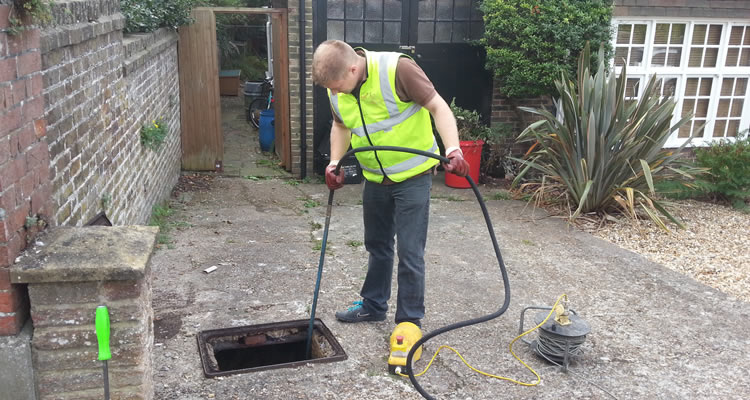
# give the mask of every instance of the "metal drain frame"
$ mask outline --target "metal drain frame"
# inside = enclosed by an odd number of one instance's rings
[[[331,356],[292,362],[225,371],[217,371],[210,366],[208,361],[209,341],[214,338],[219,337],[261,334],[270,331],[284,329],[298,329],[303,332],[307,331],[309,324],[309,320],[298,320],[278,322],[247,326],[201,331],[197,336],[197,340],[203,369],[205,377],[213,377],[252,372],[280,368],[287,368],[301,366],[310,363],[326,363],[346,360],[349,357],[322,320],[316,318],[314,324],[314,331],[322,335],[335,353]]]

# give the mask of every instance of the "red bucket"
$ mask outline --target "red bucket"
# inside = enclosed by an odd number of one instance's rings
[[[482,150],[484,142],[483,140],[478,140],[474,141],[461,141],[460,144],[464,159],[468,162],[470,167],[469,174],[473,181],[478,184],[479,178],[480,165]],[[446,171],[445,176],[445,184],[450,187],[455,188],[470,188],[471,186],[466,178],[454,174]]]

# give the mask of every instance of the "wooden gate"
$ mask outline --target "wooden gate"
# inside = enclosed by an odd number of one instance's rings
[[[289,119],[289,72],[287,26],[287,10],[280,9],[207,7],[199,7],[192,10],[192,15],[195,21],[192,25],[179,27],[179,77],[181,94],[182,170],[209,171],[219,170],[223,163],[223,134],[221,128],[221,111],[219,89],[218,55],[217,50],[215,13],[262,14],[271,14],[273,33],[275,122],[275,134],[276,148],[281,159],[281,166],[291,171],[291,144]]]

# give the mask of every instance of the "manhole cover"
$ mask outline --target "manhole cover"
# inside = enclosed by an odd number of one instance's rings
[[[198,345],[205,376],[210,377],[252,372],[277,368],[294,367],[310,363],[320,363],[340,361],[347,359],[347,355],[330,331],[320,319],[315,319],[311,351],[312,355],[309,359],[306,353],[306,343],[309,320],[299,320],[203,331],[198,334]]]

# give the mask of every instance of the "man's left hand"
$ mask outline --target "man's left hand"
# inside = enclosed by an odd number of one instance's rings
[[[447,157],[450,161],[450,164],[443,163],[445,170],[459,176],[464,177],[468,175],[470,170],[469,164],[463,157],[462,151],[459,149],[455,149],[448,154]]]

